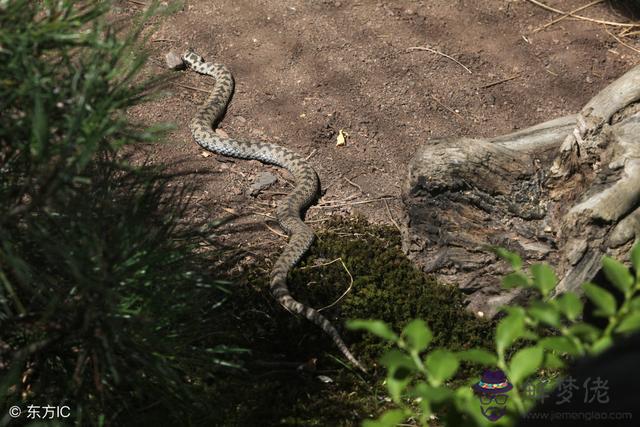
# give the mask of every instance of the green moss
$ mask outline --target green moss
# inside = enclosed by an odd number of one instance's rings
[[[384,320],[398,331],[412,318],[425,319],[434,332],[433,346],[456,350],[477,346],[490,346],[492,326],[490,322],[478,320],[464,309],[463,296],[454,286],[439,285],[416,268],[401,252],[399,235],[395,229],[368,225],[364,220],[331,222],[320,235],[300,266],[290,273],[289,286],[292,294],[299,300],[314,307],[324,307],[339,298],[350,285],[350,273],[354,280],[351,289],[339,303],[324,312],[339,330],[353,351],[373,371],[369,377],[363,377],[338,361],[342,357],[330,340],[314,325],[283,310],[272,298],[268,289],[269,266],[264,263],[251,270],[242,281],[236,281],[234,294],[224,308],[229,313],[219,332],[227,335],[227,342],[250,349],[251,353],[246,359],[246,373],[233,375],[218,373],[212,380],[211,392],[219,399],[222,425],[358,425],[362,419],[378,414],[386,402],[378,395],[387,395],[381,384],[382,370],[377,370],[376,361],[388,346],[370,335],[345,330],[342,326],[347,319],[372,318]],[[317,371],[309,373],[296,370],[296,366],[317,358]],[[324,375],[332,379],[333,383],[325,384],[318,380],[317,375]],[[339,258],[343,260],[349,274],[340,261],[328,263]]]

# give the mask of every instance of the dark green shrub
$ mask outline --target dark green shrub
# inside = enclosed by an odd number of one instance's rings
[[[210,337],[217,325],[218,307],[227,292],[223,283],[212,279],[206,267],[222,258],[202,250],[200,234],[179,223],[187,208],[183,195],[191,189],[168,184],[173,177],[147,166],[132,167],[122,148],[135,142],[157,140],[160,129],[145,129],[128,122],[126,109],[145,100],[162,79],[142,81],[138,74],[146,58],[138,42],[146,17],[138,17],[129,33],[119,36],[104,18],[111,5],[101,1],[39,1],[19,0],[0,2],[0,424],[9,423],[8,408],[13,405],[68,405],[72,417],[61,421],[85,425],[133,425],[200,422],[215,419],[215,407],[210,399],[202,398],[200,379],[223,366],[233,365],[232,349]]]

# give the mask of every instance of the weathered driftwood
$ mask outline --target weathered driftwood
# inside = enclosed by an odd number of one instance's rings
[[[520,253],[527,263],[546,261],[556,267],[560,280],[558,291],[577,290],[583,282],[592,279],[598,271],[603,253],[624,259],[635,237],[640,235],[640,106],[634,103],[640,98],[640,66],[634,68],[600,92],[577,115],[559,118],[515,133],[490,139],[449,138],[426,142],[413,157],[403,191],[406,212],[403,242],[405,251],[427,272],[435,274],[444,282],[455,283],[469,295],[470,309],[492,317],[499,306],[527,297],[521,290],[505,291],[500,288],[500,278],[507,268],[487,249],[487,245],[499,245]]]

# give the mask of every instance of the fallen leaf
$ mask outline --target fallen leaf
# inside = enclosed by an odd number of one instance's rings
[[[202,157],[208,158],[208,157],[212,156],[212,153],[208,152],[209,151],[204,151],[201,153]]]
[[[346,144],[346,137],[350,136],[340,128],[337,138],[336,146],[345,146]]]

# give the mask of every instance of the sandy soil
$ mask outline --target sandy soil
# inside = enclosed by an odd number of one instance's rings
[[[220,127],[231,136],[256,137],[290,147],[307,156],[319,174],[325,192],[318,206],[311,208],[306,218],[317,228],[328,216],[363,214],[372,222],[390,224],[401,215],[400,187],[408,162],[417,147],[433,138],[458,135],[487,136],[505,133],[578,110],[594,94],[633,65],[640,54],[620,44],[602,25],[567,18],[541,31],[535,31],[558,16],[524,0],[341,1],[337,0],[186,0],[181,11],[157,21],[160,27],[150,42],[153,54],[147,72],[160,72],[164,64],[164,54],[172,50],[179,53],[190,46],[211,61],[223,62],[233,70],[237,84],[235,96]],[[245,219],[245,231],[233,238],[269,255],[275,254],[274,245],[283,245],[285,240],[265,226],[265,220],[275,231],[278,227],[269,217],[275,204],[292,186],[286,173],[254,161],[232,161],[213,155],[206,157],[190,136],[187,125],[212,83],[196,73],[184,71],[170,84],[170,95],[132,111],[132,116],[145,123],[172,122],[177,126],[165,144],[149,147],[152,162],[174,164],[176,169],[203,172],[195,199],[198,219],[223,217],[229,210],[257,214]],[[258,173],[267,170],[279,176],[277,183],[256,198],[246,193]],[[613,21],[629,21],[606,1],[580,13]],[[141,2],[121,1],[113,14],[125,16],[142,8]],[[586,2],[548,0],[551,5],[570,11]],[[348,134],[346,146],[336,147],[336,136],[341,129]],[[407,50],[419,46],[436,50],[452,58],[424,50]],[[370,201],[388,196],[386,201]]]

